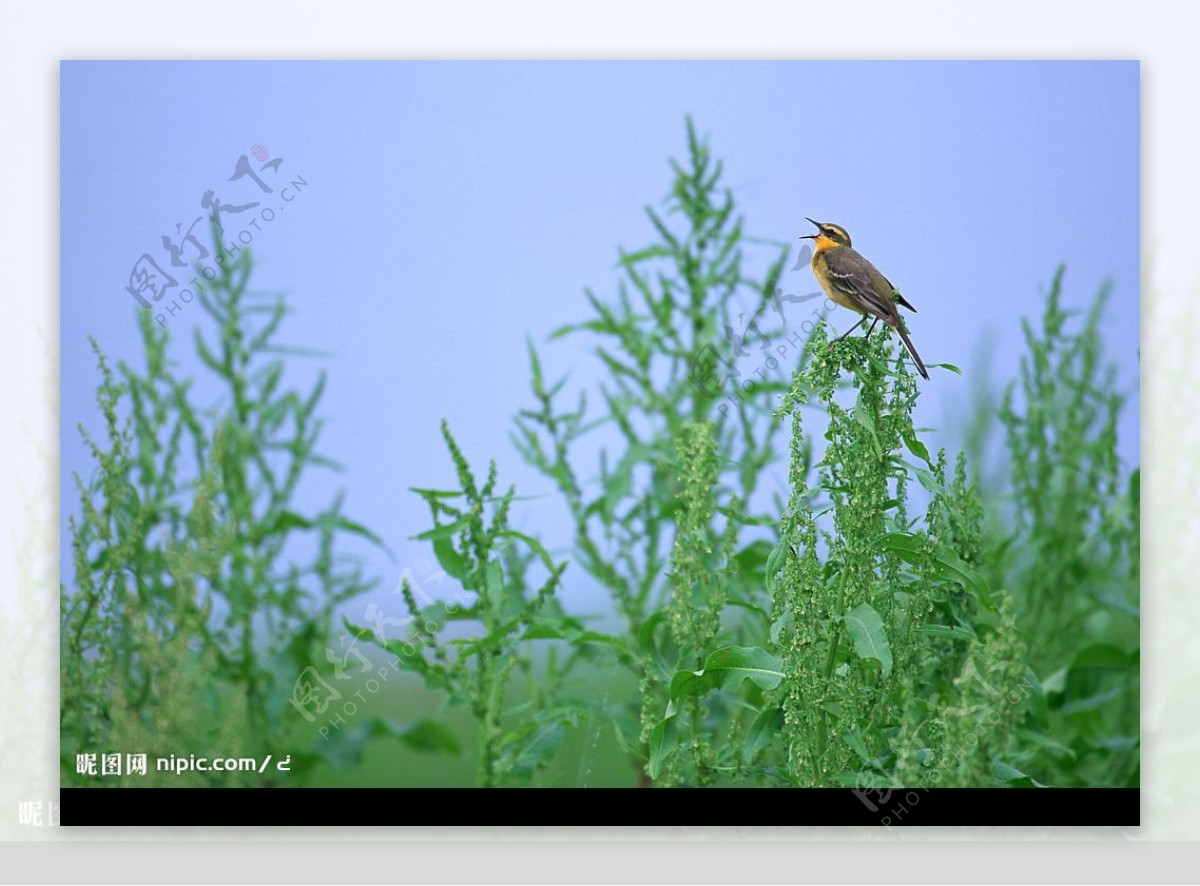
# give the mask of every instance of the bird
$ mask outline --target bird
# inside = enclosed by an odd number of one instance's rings
[[[915,313],[916,309],[898,292],[890,281],[869,261],[853,248],[849,233],[839,225],[819,222],[806,217],[819,231],[799,238],[814,240],[814,251],[811,262],[813,273],[830,299],[863,315],[859,322],[834,342],[841,341],[870,317],[874,319],[866,334],[868,338],[880,319],[897,332],[913,360],[921,376],[928,380],[929,374],[909,337],[898,311],[897,304]]]

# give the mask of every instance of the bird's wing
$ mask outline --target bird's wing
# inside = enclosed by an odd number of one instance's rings
[[[888,321],[898,316],[891,294],[892,290],[886,279],[861,255],[847,247],[835,257],[831,256],[827,268],[829,283],[869,314]]]

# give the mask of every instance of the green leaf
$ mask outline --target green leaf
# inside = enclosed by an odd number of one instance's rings
[[[347,518],[338,516],[333,522],[336,527],[348,532],[370,540],[378,546],[386,549],[386,546],[380,537],[363,525]]]
[[[539,621],[531,625],[522,635],[521,640],[537,640],[541,639],[564,640],[577,645],[589,644],[605,646],[611,649],[624,661],[632,661],[632,656],[626,644],[618,637],[593,630],[582,630],[570,627],[564,627],[551,622]]]
[[[1013,787],[1033,787],[1042,788],[1047,786],[1038,782],[1023,772],[1010,765],[998,761],[993,764],[993,776],[998,782]]]
[[[514,530],[503,530],[496,533],[496,538],[513,538],[524,542],[539,558],[550,572],[559,571],[559,564],[556,564],[550,554],[538,540],[524,533]]]
[[[854,410],[854,419],[867,433],[873,448],[878,458],[883,459],[883,451],[877,433],[873,417],[863,398],[867,389],[865,385],[860,394],[858,402]]]
[[[461,490],[440,490],[414,487],[410,487],[410,491],[416,493],[427,500],[442,498],[454,498],[463,496],[465,493]]]
[[[667,716],[656,725],[651,733],[649,742],[650,748],[650,758],[648,766],[648,774],[652,780],[656,780],[661,772],[663,763],[676,748],[678,738],[674,712],[669,705]]]
[[[906,425],[901,431],[903,440],[907,449],[915,456],[931,467],[932,463],[930,455],[926,446],[916,435],[915,431],[911,427]]]
[[[953,364],[942,362],[944,363],[932,363],[928,364],[928,368],[944,368],[962,377],[963,373],[960,368]]]
[[[574,643],[600,645],[611,648],[621,659],[632,660],[632,657],[625,643],[620,638],[593,630],[586,630],[569,639]]]
[[[1070,671],[1093,670],[1116,670],[1137,672],[1139,668],[1139,656],[1137,652],[1128,653],[1115,646],[1108,644],[1093,644],[1080,651],[1071,662]]]
[[[1059,695],[1065,693],[1068,668],[1065,667],[1058,670],[1039,682],[1045,695]]]
[[[773,738],[782,728],[784,721],[784,713],[781,707],[773,707],[762,711],[753,722],[749,730],[743,752],[743,761],[748,765],[757,753],[769,746]]]
[[[791,627],[794,619],[794,615],[791,609],[788,609],[775,621],[771,625],[769,633],[771,643],[777,645],[780,641],[783,631]]]
[[[698,671],[685,670],[677,671],[672,679],[670,693],[671,699],[676,700],[685,697],[702,695],[713,689],[722,687],[731,682],[736,684],[747,678],[763,689],[774,689],[781,683],[784,676],[782,661],[759,647],[728,646],[714,651],[706,659],[704,668]]]
[[[672,250],[661,245],[656,244],[637,251],[633,253],[626,253],[622,250],[618,264],[620,266],[630,266],[644,261],[648,259],[662,257],[670,257],[674,254]]]
[[[740,608],[759,618],[765,627],[770,628],[772,621],[769,613],[759,606],[746,600],[730,596],[727,601],[728,606]]]
[[[893,663],[885,628],[879,613],[868,604],[863,603],[854,608],[843,617],[848,632],[853,640],[856,651],[860,657],[879,660],[885,677],[890,675]]]
[[[555,625],[551,623],[535,623],[526,630],[520,639],[525,640],[538,640],[545,639],[562,640],[567,639],[565,634]]]
[[[545,391],[541,367],[537,352],[531,339],[527,337],[527,347],[530,365],[531,375],[531,385],[535,395],[539,396],[543,395]]]
[[[936,478],[932,471],[913,466],[912,470],[923,487],[931,493],[949,498],[953,496],[952,492]]]
[[[787,556],[790,551],[790,540],[796,521],[796,514],[788,513],[784,518],[779,531],[779,539],[767,556],[764,571],[767,590],[771,593],[774,579],[785,564]]]
[[[552,331],[547,339],[552,341],[580,331],[589,331],[601,334],[611,331],[611,324],[601,321],[588,321],[588,322],[576,324],[567,324],[559,327]]]
[[[786,536],[780,539],[768,556],[764,569],[764,574],[766,586],[769,592],[773,590],[774,578],[783,567],[788,550],[788,542]]]
[[[738,573],[755,579],[762,576],[767,567],[767,562],[775,547],[765,539],[757,539],[733,555],[733,559],[738,563]]]
[[[347,518],[328,512],[321,515],[315,520],[289,510],[283,510],[278,513],[270,525],[260,531],[261,536],[280,534],[299,529],[305,530],[335,528],[366,538],[382,548],[387,548],[380,538],[364,526]]]
[[[444,690],[449,694],[451,703],[462,703],[465,699],[460,688],[452,683],[445,669],[437,664],[431,664],[425,659],[423,648],[415,643],[409,643],[404,640],[386,640],[381,643],[376,639],[373,630],[356,625],[343,615],[342,623],[352,635],[378,646],[396,656],[395,667],[422,676],[428,688]]]
[[[467,525],[470,519],[465,516],[451,523],[442,524],[420,533],[412,537],[417,540],[428,540],[452,538],[460,533]]]
[[[1017,737],[1032,744],[1038,745],[1055,754],[1063,756],[1073,762],[1079,755],[1070,747],[1038,731],[1026,729],[1016,729]]]
[[[376,719],[371,732],[375,735],[388,735],[398,739],[404,746],[417,751],[443,753],[460,757],[462,749],[457,735],[445,724],[429,719],[422,720],[406,727],[397,728]]]
[[[1073,699],[1057,708],[1057,713],[1064,716],[1070,716],[1081,713],[1093,711],[1104,707],[1112,702],[1125,696],[1125,691],[1123,687],[1117,686],[1109,690],[1095,693],[1082,698]]]
[[[909,533],[888,533],[881,539],[880,546],[886,551],[896,554],[905,562],[920,567],[932,567],[934,574],[939,578],[959,584],[989,611],[997,611],[991,590],[986,580],[948,548],[944,546],[935,547],[932,551],[926,551],[924,539]]]
[[[465,560],[455,549],[451,541],[445,538],[433,539],[433,546],[436,558],[447,574],[461,581],[467,577],[469,570]]]
[[[613,717],[611,721],[618,745],[628,757],[646,762],[647,758],[644,750],[626,737],[622,716]],[[629,724],[631,732],[636,733],[636,724]]]
[[[276,534],[281,534],[293,529],[311,529],[315,525],[312,520],[289,510],[285,510],[278,513],[275,519],[268,528],[263,530],[263,535]]]
[[[527,776],[550,763],[561,745],[565,734],[565,726],[577,724],[582,714],[580,710],[572,706],[558,706],[541,711],[532,717],[522,721],[518,727],[504,736],[501,741],[501,757],[498,767],[501,771],[523,776]]]
[[[933,624],[927,624],[920,627],[919,632],[931,636],[957,640],[970,640],[977,639],[975,634],[971,631],[959,626],[949,626]]]
[[[655,630],[666,616],[666,611],[658,608],[641,625],[638,632],[638,646],[641,651],[648,654],[656,653],[656,647],[654,637]]]
[[[887,363],[883,361],[868,348],[860,352],[867,362],[879,375],[887,377],[899,378],[900,374]],[[861,379],[862,373],[858,367],[854,367],[855,372]]]
[[[843,737],[846,743],[863,762],[870,762],[871,758],[865,743],[858,729],[848,729],[843,733]]]

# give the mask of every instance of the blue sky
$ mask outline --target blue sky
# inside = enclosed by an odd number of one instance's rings
[[[347,466],[305,490],[316,502],[345,487],[348,511],[383,534],[399,559],[373,556],[368,565],[390,590],[403,567],[428,551],[407,538],[427,527],[427,510],[407,487],[451,485],[454,476],[440,441],[439,422],[446,416],[473,461],[496,457],[503,477],[533,495],[547,490],[507,441],[512,414],[529,403],[525,341],[586,315],[583,287],[613,293],[617,247],[636,248],[652,237],[642,206],[659,203],[671,183],[667,158],[684,153],[684,116],[690,113],[724,164],[750,233],[791,243],[810,230],[804,216],[837,222],[921,311],[908,324],[924,359],[972,368],[980,349],[991,350],[994,380],[1012,379],[1020,352],[1020,317],[1036,315],[1057,264],[1067,263],[1065,301],[1078,308],[1111,279],[1107,343],[1131,398],[1120,432],[1123,458],[1138,461],[1139,201],[1139,69],[1136,62],[915,62],[493,63],[67,62],[62,65],[61,200],[63,520],[78,508],[70,473],[91,470],[75,425],[99,428],[89,334],[115,359],[138,357],[137,306],[124,287],[143,252],[169,267],[160,239],[203,213],[199,202],[209,189],[229,205],[258,200],[278,213],[253,234],[257,289],[285,291],[292,310],[283,338],[332,355],[290,368],[298,385],[320,367],[329,371],[322,450]],[[919,423],[944,429],[937,442],[953,442],[972,382],[938,371],[921,399]],[[303,178],[289,203],[267,198],[247,177],[230,183],[236,159],[257,143],[282,163],[260,174],[268,185]],[[596,373],[582,345],[564,341],[545,350],[548,373],[587,382]],[[198,365],[189,338],[202,313],[194,303],[169,319],[175,359],[184,372]],[[784,277],[787,292],[812,292],[811,273],[803,268]],[[532,501],[516,521],[529,530],[543,524]],[[847,329],[854,317],[834,314],[835,327]],[[568,584],[567,594],[587,598],[587,587]]]

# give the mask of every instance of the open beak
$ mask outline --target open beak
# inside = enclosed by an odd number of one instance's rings
[[[803,235],[798,239],[816,239],[820,234],[813,234],[811,235]],[[808,221],[818,228],[821,228],[821,224],[808,217],[805,217],[807,221]]]

